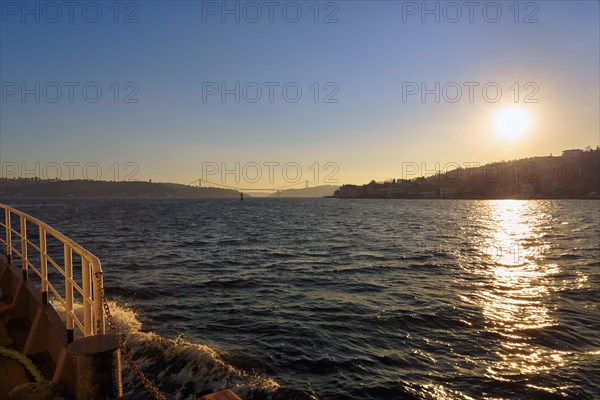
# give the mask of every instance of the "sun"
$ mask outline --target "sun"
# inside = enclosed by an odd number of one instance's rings
[[[496,115],[493,122],[493,127],[497,134],[506,139],[513,140],[521,136],[529,130],[532,121],[530,115],[522,109],[518,107],[511,107],[499,111]]]

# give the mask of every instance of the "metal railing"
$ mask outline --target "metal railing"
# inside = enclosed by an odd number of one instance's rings
[[[96,335],[105,333],[105,328],[101,294],[103,287],[102,271],[101,264],[98,258],[72,240],[43,222],[9,206],[0,203],[0,208],[5,214],[0,226],[4,228],[4,235],[0,234],[0,242],[5,245],[7,259],[11,264],[15,254],[20,258],[23,280],[28,280],[30,269],[40,278],[41,283],[42,303],[48,303],[48,290],[52,293],[58,302],[64,307],[65,321],[68,336],[67,341],[71,342],[74,338],[74,327],[78,328],[84,336]],[[47,241],[49,235],[56,239],[62,247],[63,259],[62,266],[49,255]],[[62,295],[48,279],[48,270],[50,266],[64,278],[64,295]],[[74,311],[74,290],[82,297],[83,321],[78,317]],[[73,252],[81,258],[81,282],[74,278],[74,271]],[[32,239],[36,235],[28,236],[27,230],[29,226],[37,227],[37,244]],[[19,219],[19,229],[14,229],[12,223],[13,217]],[[17,249],[13,244],[13,237],[18,238],[20,244]],[[37,251],[37,257],[29,257],[29,249]],[[32,258],[38,259],[39,266],[34,265]]]

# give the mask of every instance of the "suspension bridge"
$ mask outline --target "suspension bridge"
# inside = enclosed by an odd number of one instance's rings
[[[309,188],[309,181],[307,180],[294,183],[287,185],[277,187],[265,188],[240,187],[228,185],[204,179],[199,178],[188,184],[188,186],[207,187],[206,185],[211,185],[210,187],[218,187],[226,189],[230,189],[235,190],[241,193],[248,192],[268,192],[275,193],[282,190],[295,188],[299,188],[302,186],[305,188]]]

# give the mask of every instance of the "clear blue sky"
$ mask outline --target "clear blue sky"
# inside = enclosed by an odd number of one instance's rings
[[[127,161],[137,164],[136,179],[188,183],[206,173],[207,163],[234,169],[236,161],[254,178],[253,162],[261,165],[262,179],[243,186],[273,187],[287,184],[281,173],[283,165],[296,162],[302,169],[302,179],[324,184],[325,162],[333,162],[339,167],[334,177],[341,183],[360,183],[402,176],[402,163],[415,162],[433,170],[435,164],[485,162],[536,155],[559,154],[562,149],[599,145],[600,69],[599,1],[480,2],[471,10],[461,2],[426,2],[428,9],[439,9],[439,23],[435,14],[423,14],[423,3],[395,1],[275,2],[271,22],[266,2],[226,2],[228,9],[239,9],[239,23],[235,14],[222,14],[223,2],[181,1],[75,2],[72,10],[59,3],[0,1],[1,158],[5,175],[17,165],[35,170],[35,163],[61,165],[64,180],[69,169],[63,163],[78,162],[73,170],[79,178],[84,164],[95,163],[102,169],[102,179],[113,179],[117,162],[120,180],[133,170],[124,168]],[[494,116],[507,108],[516,107],[531,119],[528,128],[516,139],[494,130]],[[431,93],[422,101],[420,93],[407,95],[412,82],[433,89],[439,81],[439,104]],[[235,103],[235,94],[211,94],[208,89],[234,88],[240,82],[240,103]],[[214,182],[234,184],[234,174],[210,176]],[[266,162],[275,165],[273,182],[268,182]],[[475,82],[473,102],[463,82]],[[451,82],[461,85],[462,95],[454,104],[455,89]],[[503,89],[499,102],[493,102],[495,87]],[[92,102],[97,86],[103,91],[97,102]],[[302,98],[292,103],[297,87],[302,90]],[[492,83],[492,87],[485,98],[481,87]],[[46,167],[46,176],[56,175],[53,168]],[[257,85],[263,94],[255,103]],[[273,102],[269,101],[269,84],[273,89]],[[321,173],[315,180],[315,162]],[[287,91],[287,99],[281,89],[288,82]],[[69,98],[69,84],[73,91],[72,103]],[[87,83],[87,98],[81,91]],[[320,89],[315,103],[316,83]],[[293,22],[299,9],[303,14]]]

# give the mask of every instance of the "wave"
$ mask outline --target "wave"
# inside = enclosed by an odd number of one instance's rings
[[[200,395],[223,389],[230,389],[244,399],[278,399],[284,391],[274,379],[256,373],[241,370],[223,360],[227,354],[208,345],[189,341],[180,336],[174,339],[166,338],[152,332],[143,332],[142,324],[134,310],[109,300],[113,320],[124,341],[127,348],[142,371],[161,391],[174,394],[179,399],[195,399]],[[127,363],[123,361],[123,381],[124,395],[145,390],[132,372]],[[59,302],[53,300],[52,305],[63,319],[65,310]],[[81,304],[74,304],[75,315],[81,317],[83,310]]]

